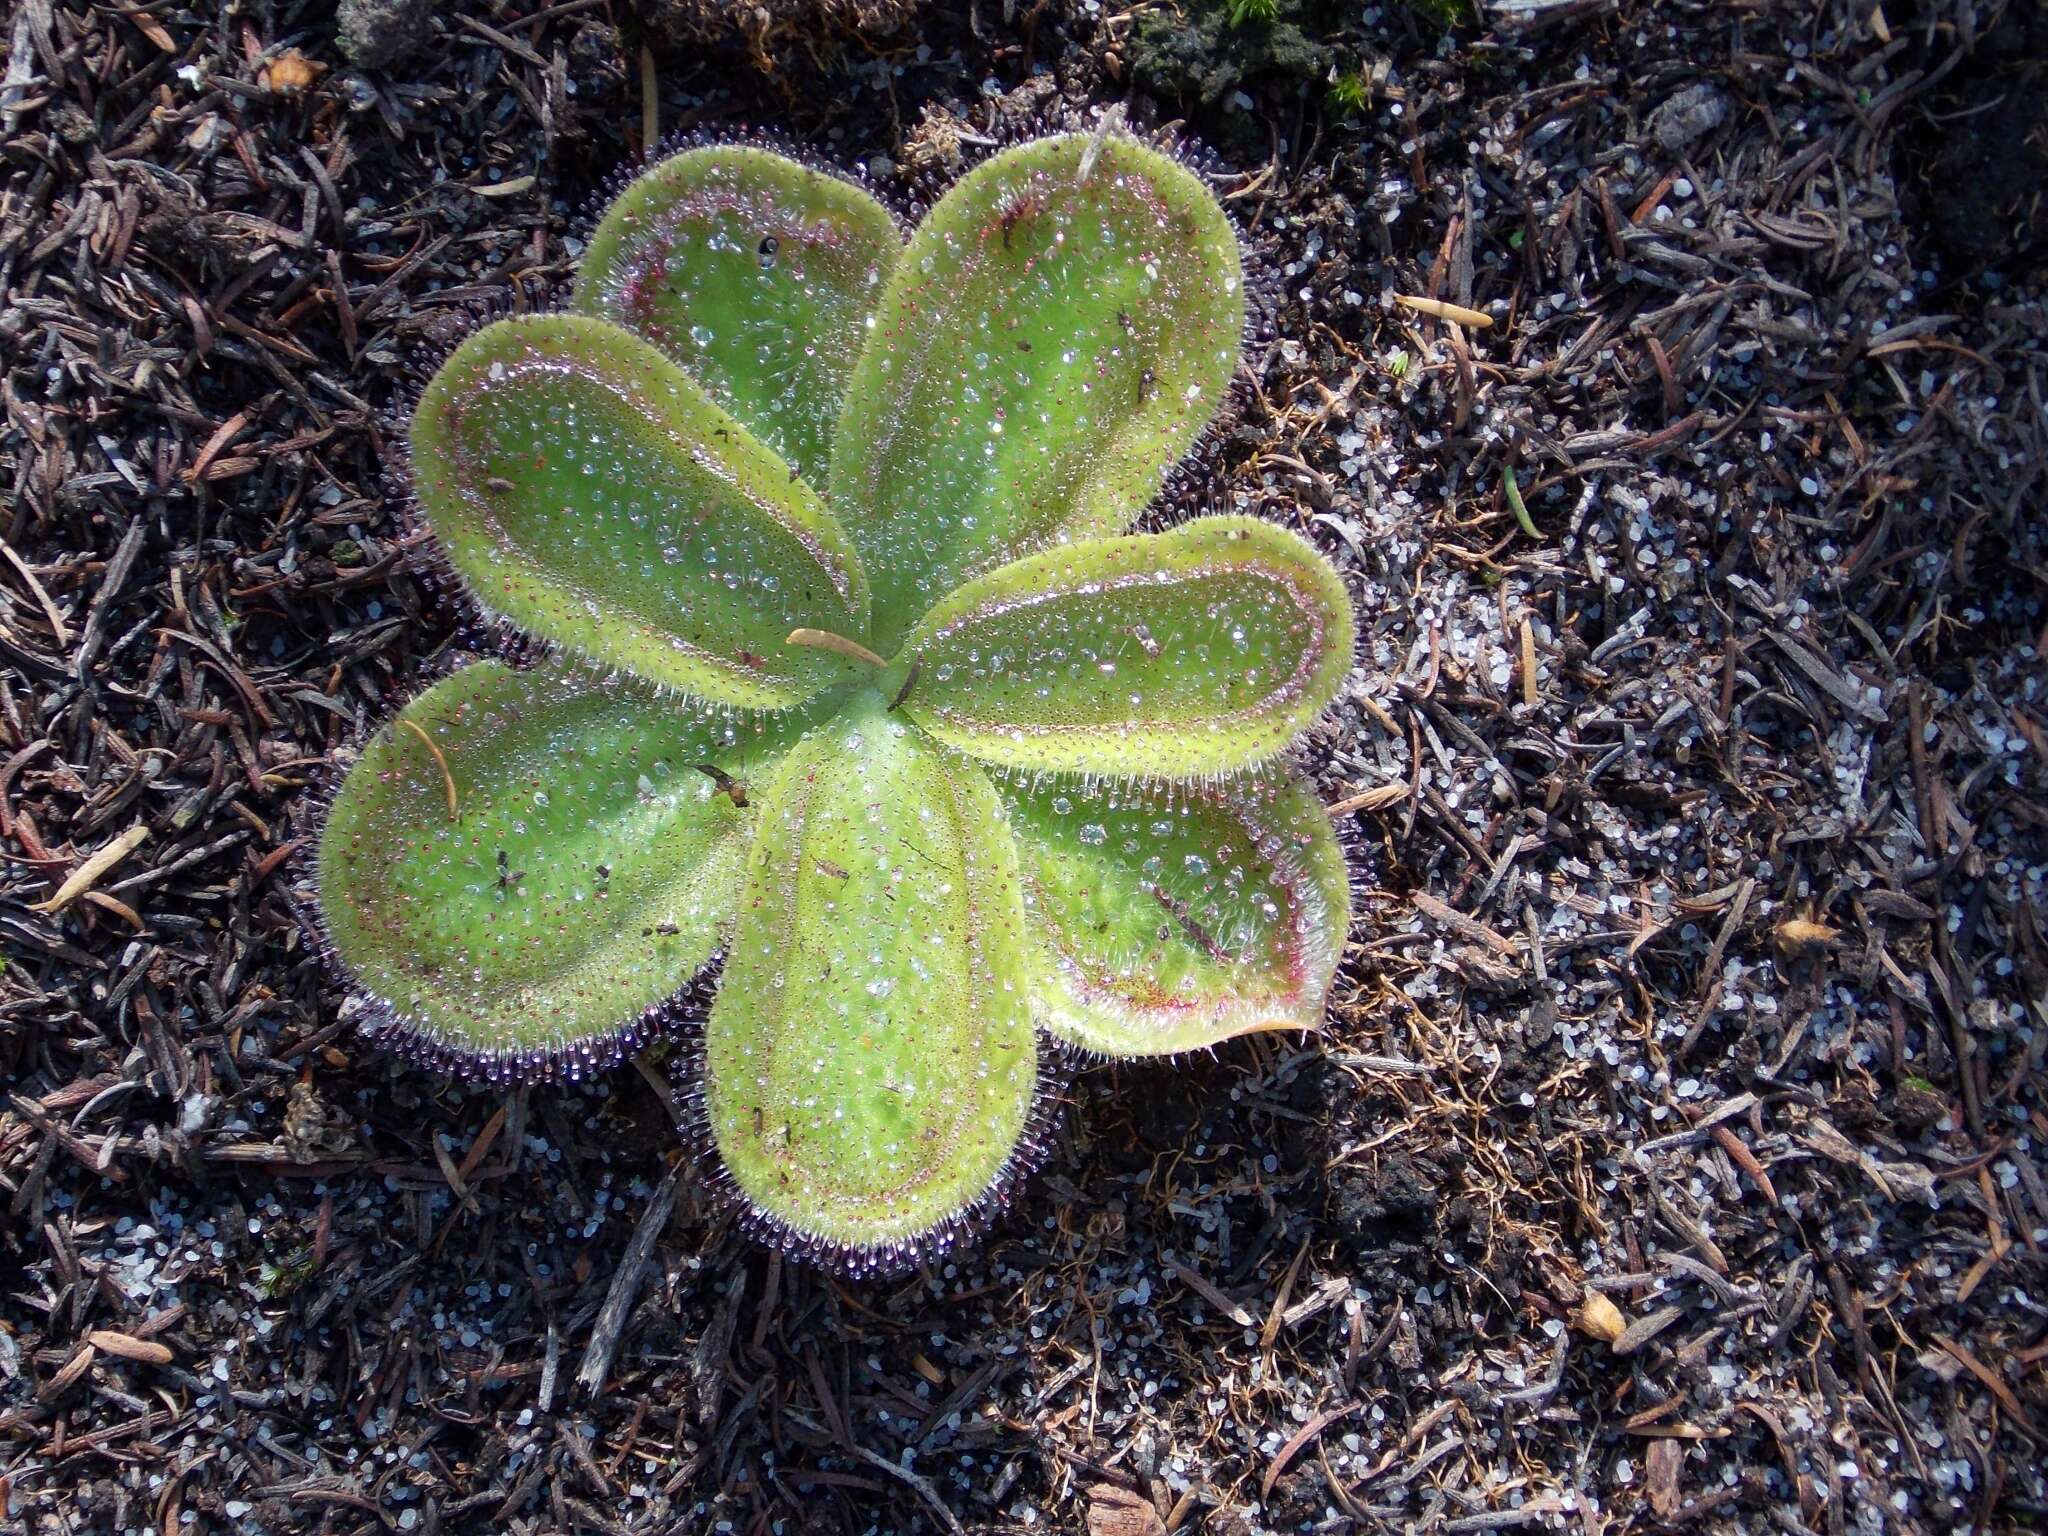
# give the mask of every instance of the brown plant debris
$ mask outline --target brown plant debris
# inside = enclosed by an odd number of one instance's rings
[[[1116,0],[668,7],[694,30],[676,46],[615,0],[424,6],[291,0],[229,7],[16,0],[0,23],[0,981],[0,1526],[42,1531],[729,1533],[1940,1532],[2048,1521],[2043,1053],[2048,1053],[2048,483],[2038,186],[2008,130],[2041,119],[2022,6],[1495,0],[1478,11],[1285,3],[1276,18]],[[1237,1041],[1214,1058],[1083,1072],[1051,1162],[983,1241],[893,1285],[834,1284],[737,1241],[675,1151],[654,1062],[590,1088],[504,1093],[394,1063],[357,1033],[296,920],[321,783],[398,699],[478,637],[423,579],[391,475],[409,391],[481,314],[552,304],[576,261],[585,199],[663,130],[783,129],[903,199],[1047,114],[1108,104],[1198,133],[1265,274],[1238,409],[1210,447],[1224,499],[1300,528],[1338,560],[1364,615],[1359,673],[1304,759],[1356,851],[1360,913],[1325,1032]],[[1956,165],[2010,165],[1983,197],[1940,173]],[[1157,100],[1166,49],[1203,89]]]

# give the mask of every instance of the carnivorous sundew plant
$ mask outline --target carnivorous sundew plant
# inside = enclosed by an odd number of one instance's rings
[[[329,807],[313,871],[330,954],[369,997],[374,1031],[421,1057],[502,1078],[576,1075],[608,1065],[678,1017],[691,980],[723,955],[715,999],[683,1050],[678,1104],[760,1237],[850,1272],[899,1268],[984,1215],[1032,1157],[1061,1058],[1171,1056],[1253,1030],[1318,1025],[1348,922],[1347,869],[1325,811],[1283,755],[1339,689],[1353,661],[1353,613],[1332,567],[1300,536],[1246,516],[1200,516],[1164,532],[1128,532],[1216,414],[1238,365],[1247,301],[1237,234],[1198,174],[1148,142],[1109,132],[1046,137],[1003,150],[963,176],[909,235],[859,186],[758,147],[720,144],[676,153],[628,185],[593,232],[568,312],[495,321],[458,346],[423,390],[410,426],[417,508],[451,570],[485,614],[531,639],[520,664],[482,659],[426,689],[365,743]]]

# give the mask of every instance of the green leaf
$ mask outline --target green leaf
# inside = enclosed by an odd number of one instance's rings
[[[466,668],[422,693],[368,741],[332,803],[318,849],[317,880],[325,931],[347,970],[421,1041],[453,1055],[483,1059],[585,1054],[677,991],[710,957],[735,910],[744,844],[756,818],[695,764],[708,763],[738,780],[769,765],[796,733],[792,716],[754,724],[728,711],[687,707],[629,678],[599,681],[578,669],[550,665],[524,672],[486,661]]]
[[[889,713],[872,692],[796,747],[761,797],[761,832],[750,856],[740,919],[707,1028],[705,1101],[715,1143],[736,1185],[777,1231],[865,1260],[887,1256],[966,1215],[1002,1178],[1026,1125],[1036,1086],[1036,1043],[1029,1010],[1014,849],[995,794],[978,768],[950,757]]]
[[[631,181],[602,218],[578,267],[575,304],[581,312],[610,319],[660,347],[814,486],[825,487],[833,431],[849,377],[902,240],[891,213],[856,186],[766,150],[737,144],[685,149]]]
[[[1228,772],[1254,765],[1282,751],[1334,697],[1352,664],[1353,622],[1349,599],[1333,569],[1306,541],[1278,527],[1248,517],[1209,517],[1164,533],[1079,542],[1014,562],[962,587],[933,610],[910,636],[885,685],[908,688],[901,709],[940,740],[988,761],[1025,769],[1179,778]]]
[[[1245,307],[1238,238],[1202,180],[1169,157],[1123,137],[1061,136],[1003,150],[956,183],[917,229],[895,269],[851,384],[833,451],[832,495],[875,583],[875,647],[886,653],[920,614],[971,573],[1059,540],[1124,530],[1219,408],[1239,356]]]
[[[1185,1052],[1256,1030],[1318,1027],[1349,923],[1348,870],[1324,808],[1292,772],[1267,772],[1199,786],[1082,785],[1059,782],[1000,786],[1014,829],[1036,971],[1034,995],[1037,1020],[1051,1033],[1089,1051],[1123,1057]]]
[[[792,628],[813,627],[858,638],[865,631],[866,593],[859,562],[829,511],[789,468],[655,348],[604,320],[559,315],[497,322],[462,343],[431,380],[414,415],[412,444],[416,489],[428,523],[482,606],[532,634],[662,684],[730,705],[775,709],[798,702],[847,672],[838,657],[784,646]]]

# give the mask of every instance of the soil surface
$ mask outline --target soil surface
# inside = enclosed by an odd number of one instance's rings
[[[963,0],[961,4],[561,0],[107,5],[16,0],[0,11],[0,484],[0,1202],[0,1526],[34,1532],[734,1532],[1895,1531],[2019,1530],[2048,1517],[2048,1225],[2042,1059],[2048,1044],[2048,514],[2041,212],[2039,22],[2020,2],[1501,0],[1480,12],[1282,1]],[[1049,1163],[984,1238],[900,1282],[849,1285],[764,1255],[712,1213],[643,1076],[513,1094],[440,1080],[364,1045],[296,921],[294,853],[329,759],[468,642],[419,578],[387,471],[407,391],[481,312],[549,305],[573,266],[589,200],[658,133],[777,130],[914,201],[1005,134],[1113,104],[1199,136],[1276,294],[1212,497],[1299,528],[1340,563],[1365,623],[1362,671],[1305,758],[1357,850],[1366,899],[1322,1038],[1247,1041],[1190,1062],[1082,1074]],[[1481,310],[1489,329],[1429,317],[1403,295]]]

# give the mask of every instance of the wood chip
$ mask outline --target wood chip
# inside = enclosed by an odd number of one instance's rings
[[[1492,315],[1459,305],[1425,297],[1396,294],[1395,301],[1408,308],[1425,315],[1454,322],[1478,330],[1490,329],[1494,323]]]
[[[1684,1456],[1683,1441],[1673,1438],[1652,1440],[1646,1451],[1646,1494],[1653,1510],[1658,1516],[1668,1519],[1678,1512],[1681,1501],[1679,1475]]]
[[[1710,1128],[1711,1136],[1727,1155],[1749,1178],[1771,1205],[1776,1206],[1778,1202],[1777,1192],[1767,1173],[1761,1164],[1730,1128],[1725,1125],[1716,1125]]]
[[[1934,1341],[1989,1390],[2018,1427],[2031,1439],[2039,1441],[2040,1433],[2011,1390],[2000,1377],[1981,1362],[1963,1345],[1943,1334],[1933,1334]]]
[[[60,912],[89,890],[125,858],[149,838],[150,834],[146,826],[138,822],[90,856],[59,887],[53,896],[43,902],[30,905],[30,910],[45,913]]]
[[[1255,1326],[1256,1318],[1241,1304],[1233,1301],[1224,1293],[1196,1271],[1171,1259],[1163,1260],[1163,1266],[1170,1274],[1196,1292],[1218,1312],[1240,1327]]]
[[[175,1359],[174,1353],[169,1347],[161,1343],[110,1330],[92,1330],[87,1335],[87,1342],[102,1352],[136,1362],[157,1365],[169,1365]]]
[[[529,174],[500,182],[473,185],[468,189],[475,195],[486,198],[510,197],[529,191],[535,184],[538,178],[533,174]]]
[[[655,1244],[672,1214],[678,1194],[679,1168],[671,1168],[648,1202],[619,1262],[609,1289],[593,1326],[591,1342],[577,1371],[576,1385],[587,1396],[597,1394],[608,1377],[626,1322],[652,1260]]]
[[[1612,1343],[1613,1352],[1619,1356],[1627,1356],[1644,1347],[1684,1315],[1684,1308],[1668,1305],[1630,1324]]]
[[[1334,1277],[1323,1282],[1309,1297],[1289,1308],[1282,1315],[1282,1328],[1293,1328],[1327,1310],[1352,1292],[1352,1283],[1348,1278]]]
[[[1356,1401],[1350,1401],[1316,1414],[1285,1443],[1269,1465],[1261,1481],[1261,1500],[1269,1498],[1276,1482],[1299,1451],[1332,1424],[1358,1410],[1361,1405]]]
[[[1141,1494],[1104,1481],[1087,1489],[1089,1501],[1085,1519],[1087,1536],[1167,1536],[1167,1527],[1152,1501]]]
[[[1781,632],[1773,630],[1767,632],[1778,649],[1795,667],[1829,695],[1859,718],[1871,724],[1885,724],[1890,720],[1886,710],[1871,700],[1863,686],[1847,678],[1803,643]]]
[[[51,628],[56,645],[61,649],[70,645],[70,633],[61,613],[34,571],[7,542],[0,540],[0,551],[20,576],[40,605]]]
[[[1409,795],[1409,787],[1404,784],[1387,784],[1374,787],[1343,798],[1327,806],[1327,813],[1334,818],[1362,810],[1378,810],[1401,801]]]
[[[90,1342],[82,1342],[59,1370],[39,1387],[35,1394],[38,1401],[51,1402],[61,1397],[85,1375],[97,1357],[97,1351]]]
[[[1427,891],[1419,889],[1412,894],[1413,905],[1428,917],[1466,938],[1486,945],[1497,953],[1507,956],[1517,956],[1520,952],[1519,945],[1453,908]]]

